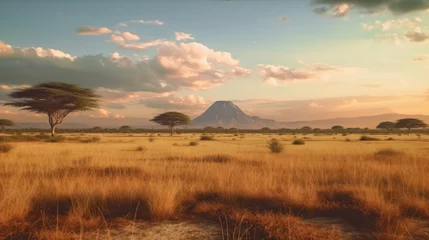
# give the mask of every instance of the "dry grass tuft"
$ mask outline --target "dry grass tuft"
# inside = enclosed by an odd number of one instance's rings
[[[191,141],[190,143],[189,141],[189,146],[197,146],[198,144],[198,142],[196,141]]]
[[[14,147],[13,145],[7,143],[1,142],[0,145],[0,153],[7,153],[11,151]]]
[[[200,138],[201,141],[210,141],[214,140],[214,136],[208,135],[201,135]]]
[[[379,139],[374,137],[368,136],[362,136],[360,139],[360,141],[377,141],[381,139]]]
[[[268,141],[267,145],[269,149],[272,153],[279,153],[283,151],[284,147],[279,140],[273,138],[269,141]]]

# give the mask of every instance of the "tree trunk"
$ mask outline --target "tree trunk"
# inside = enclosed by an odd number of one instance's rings
[[[55,131],[56,125],[51,125],[51,136],[55,136]]]
[[[3,133],[5,133],[5,126],[3,125],[1,126],[2,132]]]
[[[411,132],[411,128],[408,128],[408,134],[409,136]]]
[[[170,136],[173,136],[173,126],[168,127],[170,128]]]

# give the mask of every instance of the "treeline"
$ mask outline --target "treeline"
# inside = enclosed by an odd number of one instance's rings
[[[274,129],[265,127],[260,129],[242,129],[234,128],[210,127],[211,126],[203,128],[179,128],[175,129],[175,134],[188,133],[197,133],[201,134],[205,133],[210,134],[223,134],[221,133],[234,134],[259,133],[266,134],[314,134],[323,135],[346,134],[407,134],[410,132],[406,129],[400,129],[396,128],[388,129],[351,128],[340,128],[336,127],[327,129],[305,127],[297,129],[287,129],[289,128]],[[96,127],[84,129],[76,129],[58,128],[57,133],[105,133],[140,134],[144,133],[151,134],[156,134],[161,133],[169,134],[172,132],[168,129],[152,128],[135,128],[128,126],[124,126],[117,128],[108,128]],[[50,133],[50,129],[26,128],[20,129],[7,129],[5,133]],[[429,129],[412,129],[410,133],[423,134],[429,134]]]

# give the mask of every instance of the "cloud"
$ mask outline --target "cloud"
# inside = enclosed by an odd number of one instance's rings
[[[15,48],[1,41],[0,42],[0,57],[4,57],[12,55],[29,58],[45,58],[62,59],[66,59],[72,61],[73,61],[77,58],[76,57],[58,50],[50,48],[46,49],[39,47],[19,48]]]
[[[160,93],[173,92],[182,88],[197,89],[207,89],[222,84],[228,80],[247,75],[247,70],[239,66],[239,61],[233,58],[230,53],[214,50],[200,43],[179,43],[169,42],[165,45],[153,44],[158,47],[154,57],[143,61],[134,61],[127,56],[123,56],[116,52],[107,56],[99,55],[90,55],[75,57],[55,49],[31,48],[15,48],[1,42],[0,71],[2,75],[0,84],[9,85],[34,84],[49,81],[61,81],[78,84],[83,86],[96,88],[101,87],[129,92],[147,92]]]
[[[418,56],[416,56],[416,57],[412,59],[415,61],[425,61],[429,60],[429,55],[422,55]]]
[[[126,41],[135,41],[140,40],[140,37],[138,35],[128,32],[122,32],[116,31],[111,37],[111,41],[115,42],[116,43],[121,44],[125,42]]]
[[[264,82],[269,83],[277,86],[279,82],[287,82],[299,80],[304,80],[317,79],[321,78],[325,74],[331,72],[339,72],[344,70],[338,67],[325,64],[316,64],[308,65],[304,68],[298,69],[294,69],[283,66],[279,66],[259,64],[261,65],[258,65],[260,74],[263,78]]]
[[[95,112],[91,114],[90,113],[90,117],[95,118],[109,118],[122,119],[125,117],[122,115],[113,113],[105,109],[100,108],[100,109],[95,110]]]
[[[181,32],[175,32],[175,39],[178,41],[187,40],[191,40],[195,39],[192,35],[187,33]]]
[[[108,103],[104,106],[106,106],[106,108],[113,109],[121,110],[126,109],[126,106],[124,104],[118,103]]]
[[[416,43],[422,43],[427,41],[428,39],[429,41],[429,34],[424,32],[419,28],[419,27],[415,28],[415,29],[404,34],[408,41]]]
[[[156,25],[162,25],[165,23],[159,20],[132,20],[130,21],[128,22],[131,23],[139,23],[143,24]]]
[[[346,3],[342,3],[334,6],[333,9],[332,16],[335,17],[343,17],[347,15],[351,7],[351,4]]]
[[[125,49],[136,50],[145,50],[149,48],[158,46],[167,45],[173,45],[174,43],[175,42],[165,40],[163,39],[158,39],[156,40],[151,41],[147,42],[133,43],[129,43],[117,42],[119,43],[121,48]]]
[[[324,7],[328,6],[329,7],[334,8],[339,5],[344,4],[355,7],[359,9],[364,12],[375,12],[386,9],[390,11],[395,14],[402,14],[417,11],[424,11],[429,8],[429,0],[313,0],[313,4],[318,5]]]
[[[286,17],[280,17],[276,19],[280,22],[287,22],[290,20]]]
[[[81,27],[76,30],[76,33],[80,35],[103,35],[108,34],[112,32],[113,31],[105,27],[95,27],[83,26],[85,27]]]
[[[423,22],[423,19],[419,17],[414,17],[416,18],[405,18],[394,20],[388,20],[383,22],[379,21],[375,21],[375,22],[371,24],[361,23],[362,28],[366,30],[372,30],[378,28],[382,29],[384,31],[395,28],[410,27],[417,25]]]
[[[171,95],[171,96],[155,98],[150,99],[146,99],[143,101],[141,103],[151,108],[167,110],[178,109],[182,110],[185,109],[205,109],[211,102],[207,101],[203,98],[199,96],[191,95],[178,97]]]

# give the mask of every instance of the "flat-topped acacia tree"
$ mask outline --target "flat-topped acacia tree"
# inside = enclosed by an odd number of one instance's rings
[[[0,126],[3,133],[5,132],[5,127],[8,126],[14,126],[15,124],[12,120],[6,119],[0,119]]]
[[[167,112],[157,116],[150,120],[150,121],[155,122],[159,124],[164,126],[168,126],[171,136],[173,135],[174,131],[174,127],[181,125],[187,125],[191,123],[190,117],[185,114],[178,112]]]
[[[9,95],[10,97],[18,100],[6,103],[5,106],[10,106],[37,113],[47,114],[51,130],[52,136],[55,136],[55,128],[62,123],[65,117],[72,112],[83,111],[88,111],[99,107],[99,102],[100,96],[95,93],[93,89],[82,88],[77,85],[60,82],[49,82],[47,83],[42,83],[28,88],[16,90]]]
[[[410,118],[406,118],[404,119],[400,119],[395,123],[395,127],[398,128],[404,128],[408,129],[407,135],[411,133],[411,129],[418,128],[426,128],[428,125],[423,121],[419,119]]]

